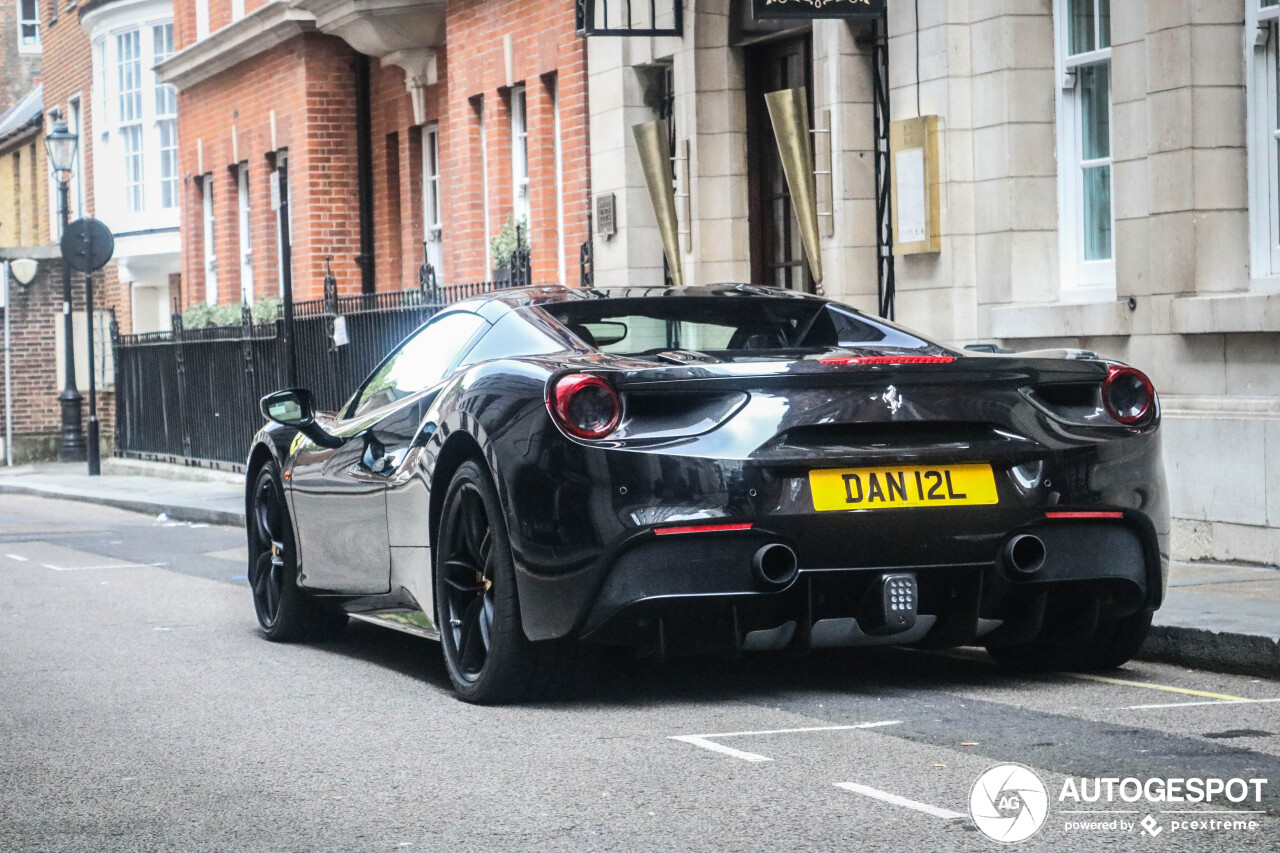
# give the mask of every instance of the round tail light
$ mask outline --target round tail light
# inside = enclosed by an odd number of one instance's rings
[[[1153,412],[1156,396],[1153,386],[1147,376],[1137,369],[1130,367],[1112,366],[1103,384],[1102,393],[1104,405],[1109,415],[1120,423],[1127,425],[1138,425],[1149,419]]]
[[[621,402],[615,389],[601,377],[588,374],[568,374],[557,379],[552,386],[548,401],[550,412],[559,426],[574,437],[585,439],[598,439],[606,437],[616,429],[621,419]]]

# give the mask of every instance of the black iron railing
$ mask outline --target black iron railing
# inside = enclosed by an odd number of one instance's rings
[[[116,371],[116,455],[234,468],[244,463],[249,441],[263,422],[257,403],[261,397],[286,385],[287,355],[281,320],[258,324],[246,308],[240,325],[184,330],[180,315],[175,315],[173,332],[113,336]],[[340,297],[331,276],[326,276],[325,298],[295,304],[292,344],[300,384],[312,391],[319,410],[337,411],[369,372],[402,339],[447,305],[506,286],[483,282],[437,287],[433,275],[424,277],[422,288]]]

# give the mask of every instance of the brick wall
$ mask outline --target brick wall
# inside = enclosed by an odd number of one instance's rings
[[[180,163],[183,180],[183,303],[188,305],[206,300],[202,175],[208,175],[213,188],[218,303],[237,302],[241,291],[237,172],[240,163],[249,169],[250,221],[255,295],[279,296],[278,216],[271,207],[270,182],[277,150],[287,150],[295,299],[320,298],[326,257],[333,256],[333,267],[343,293],[359,292],[359,270],[354,260],[359,248],[356,196],[353,53],[339,38],[307,33],[263,53],[246,63],[193,86],[179,94]],[[187,17],[188,7],[180,4],[175,11],[179,21]]]
[[[0,6],[0,115],[8,110],[40,80],[42,55],[19,53],[18,8],[17,2],[2,2]]]
[[[573,3],[562,0],[537,0],[519,3],[458,1],[447,3],[447,36],[450,47],[447,81],[448,115],[442,131],[442,172],[451,180],[444,190],[445,265],[455,281],[484,278],[488,239],[500,229],[513,208],[509,99],[509,86],[522,83],[526,86],[530,164],[531,248],[535,282],[554,281],[558,273],[555,156],[555,136],[551,92],[554,85],[559,100],[565,234],[564,241],[568,283],[575,284],[579,245],[588,238],[586,218],[589,210],[588,119],[586,95],[585,42],[574,34]],[[483,192],[477,103],[482,105],[488,168],[488,195]],[[511,39],[511,74],[509,80],[504,42]],[[491,233],[484,232],[486,202]]]
[[[62,288],[61,265],[57,260],[40,261],[36,278],[26,288],[10,281],[12,369],[14,410],[15,462],[36,461],[53,458],[56,454],[61,415],[57,397],[63,386],[63,378],[58,372],[57,350],[57,324],[61,319]],[[101,436],[108,442],[114,428],[114,395],[99,390],[98,403]],[[84,311],[83,275],[73,274],[73,311]],[[99,307],[97,293],[104,289],[104,281],[101,274],[95,281],[95,307]],[[0,383],[6,366],[4,352],[0,348]],[[84,417],[88,414],[87,387],[79,389],[84,398]],[[3,397],[0,395],[0,424],[3,424]]]
[[[22,138],[17,144],[11,143],[0,152],[0,246],[28,246],[44,244],[48,241],[48,218],[44,213],[48,208],[48,185],[46,155],[42,138],[38,133]]]
[[[320,298],[328,257],[342,295],[360,292],[359,227],[355,123],[355,53],[336,37],[309,32],[179,93],[179,133],[183,181],[183,304],[206,299],[202,174],[209,174],[214,196],[218,302],[237,301],[240,293],[240,245],[235,166],[245,162],[250,174],[254,288],[257,296],[279,294],[276,216],[268,204],[273,150],[288,149],[294,291],[296,300]],[[554,281],[558,275],[555,135],[551,81],[560,98],[566,268],[575,283],[579,245],[587,238],[588,176],[584,45],[573,32],[573,2],[552,0],[522,3],[460,1],[447,5],[447,48],[438,51],[439,84],[427,89],[425,121],[439,123],[444,236],[442,283],[485,279],[489,238],[501,227],[512,207],[508,83],[525,82],[528,94],[533,263],[537,281]],[[424,235],[421,127],[416,125],[402,69],[373,60],[370,79],[374,200],[375,281],[380,291],[416,285]],[[483,177],[479,170],[478,117],[470,99],[483,100],[487,129],[491,234],[485,232]],[[194,0],[175,3],[176,39],[184,47],[194,41]],[[211,28],[230,23],[229,0],[212,0]],[[506,80],[503,39],[512,39],[513,80]]]

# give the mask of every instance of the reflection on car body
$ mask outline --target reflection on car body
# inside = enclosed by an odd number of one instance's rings
[[[255,437],[248,464],[250,575],[259,622],[269,639],[331,635],[351,616],[440,639],[453,684],[462,697],[477,703],[521,699],[552,683],[587,643],[632,646],[668,653],[794,649],[890,643],[936,646],[979,644],[1013,667],[1100,668],[1121,664],[1137,651],[1164,593],[1169,523],[1159,439],[1159,402],[1147,378],[1136,369],[1078,353],[1007,355],[957,351],[833,301],[753,285],[654,290],[529,288],[501,291],[454,305],[407,338],[336,413],[314,413],[305,391],[284,391],[263,400],[270,424]]]

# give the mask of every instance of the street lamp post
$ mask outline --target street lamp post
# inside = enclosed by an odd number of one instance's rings
[[[75,366],[71,268],[65,261],[62,266],[65,365],[65,388],[59,396],[61,411],[61,435],[58,456],[60,462],[78,462],[86,460],[86,443],[81,424],[82,398],[77,386]],[[79,136],[69,131],[64,120],[57,119],[53,131],[46,136],[45,141],[51,168],[58,186],[61,229],[64,233],[69,223],[69,185]]]

